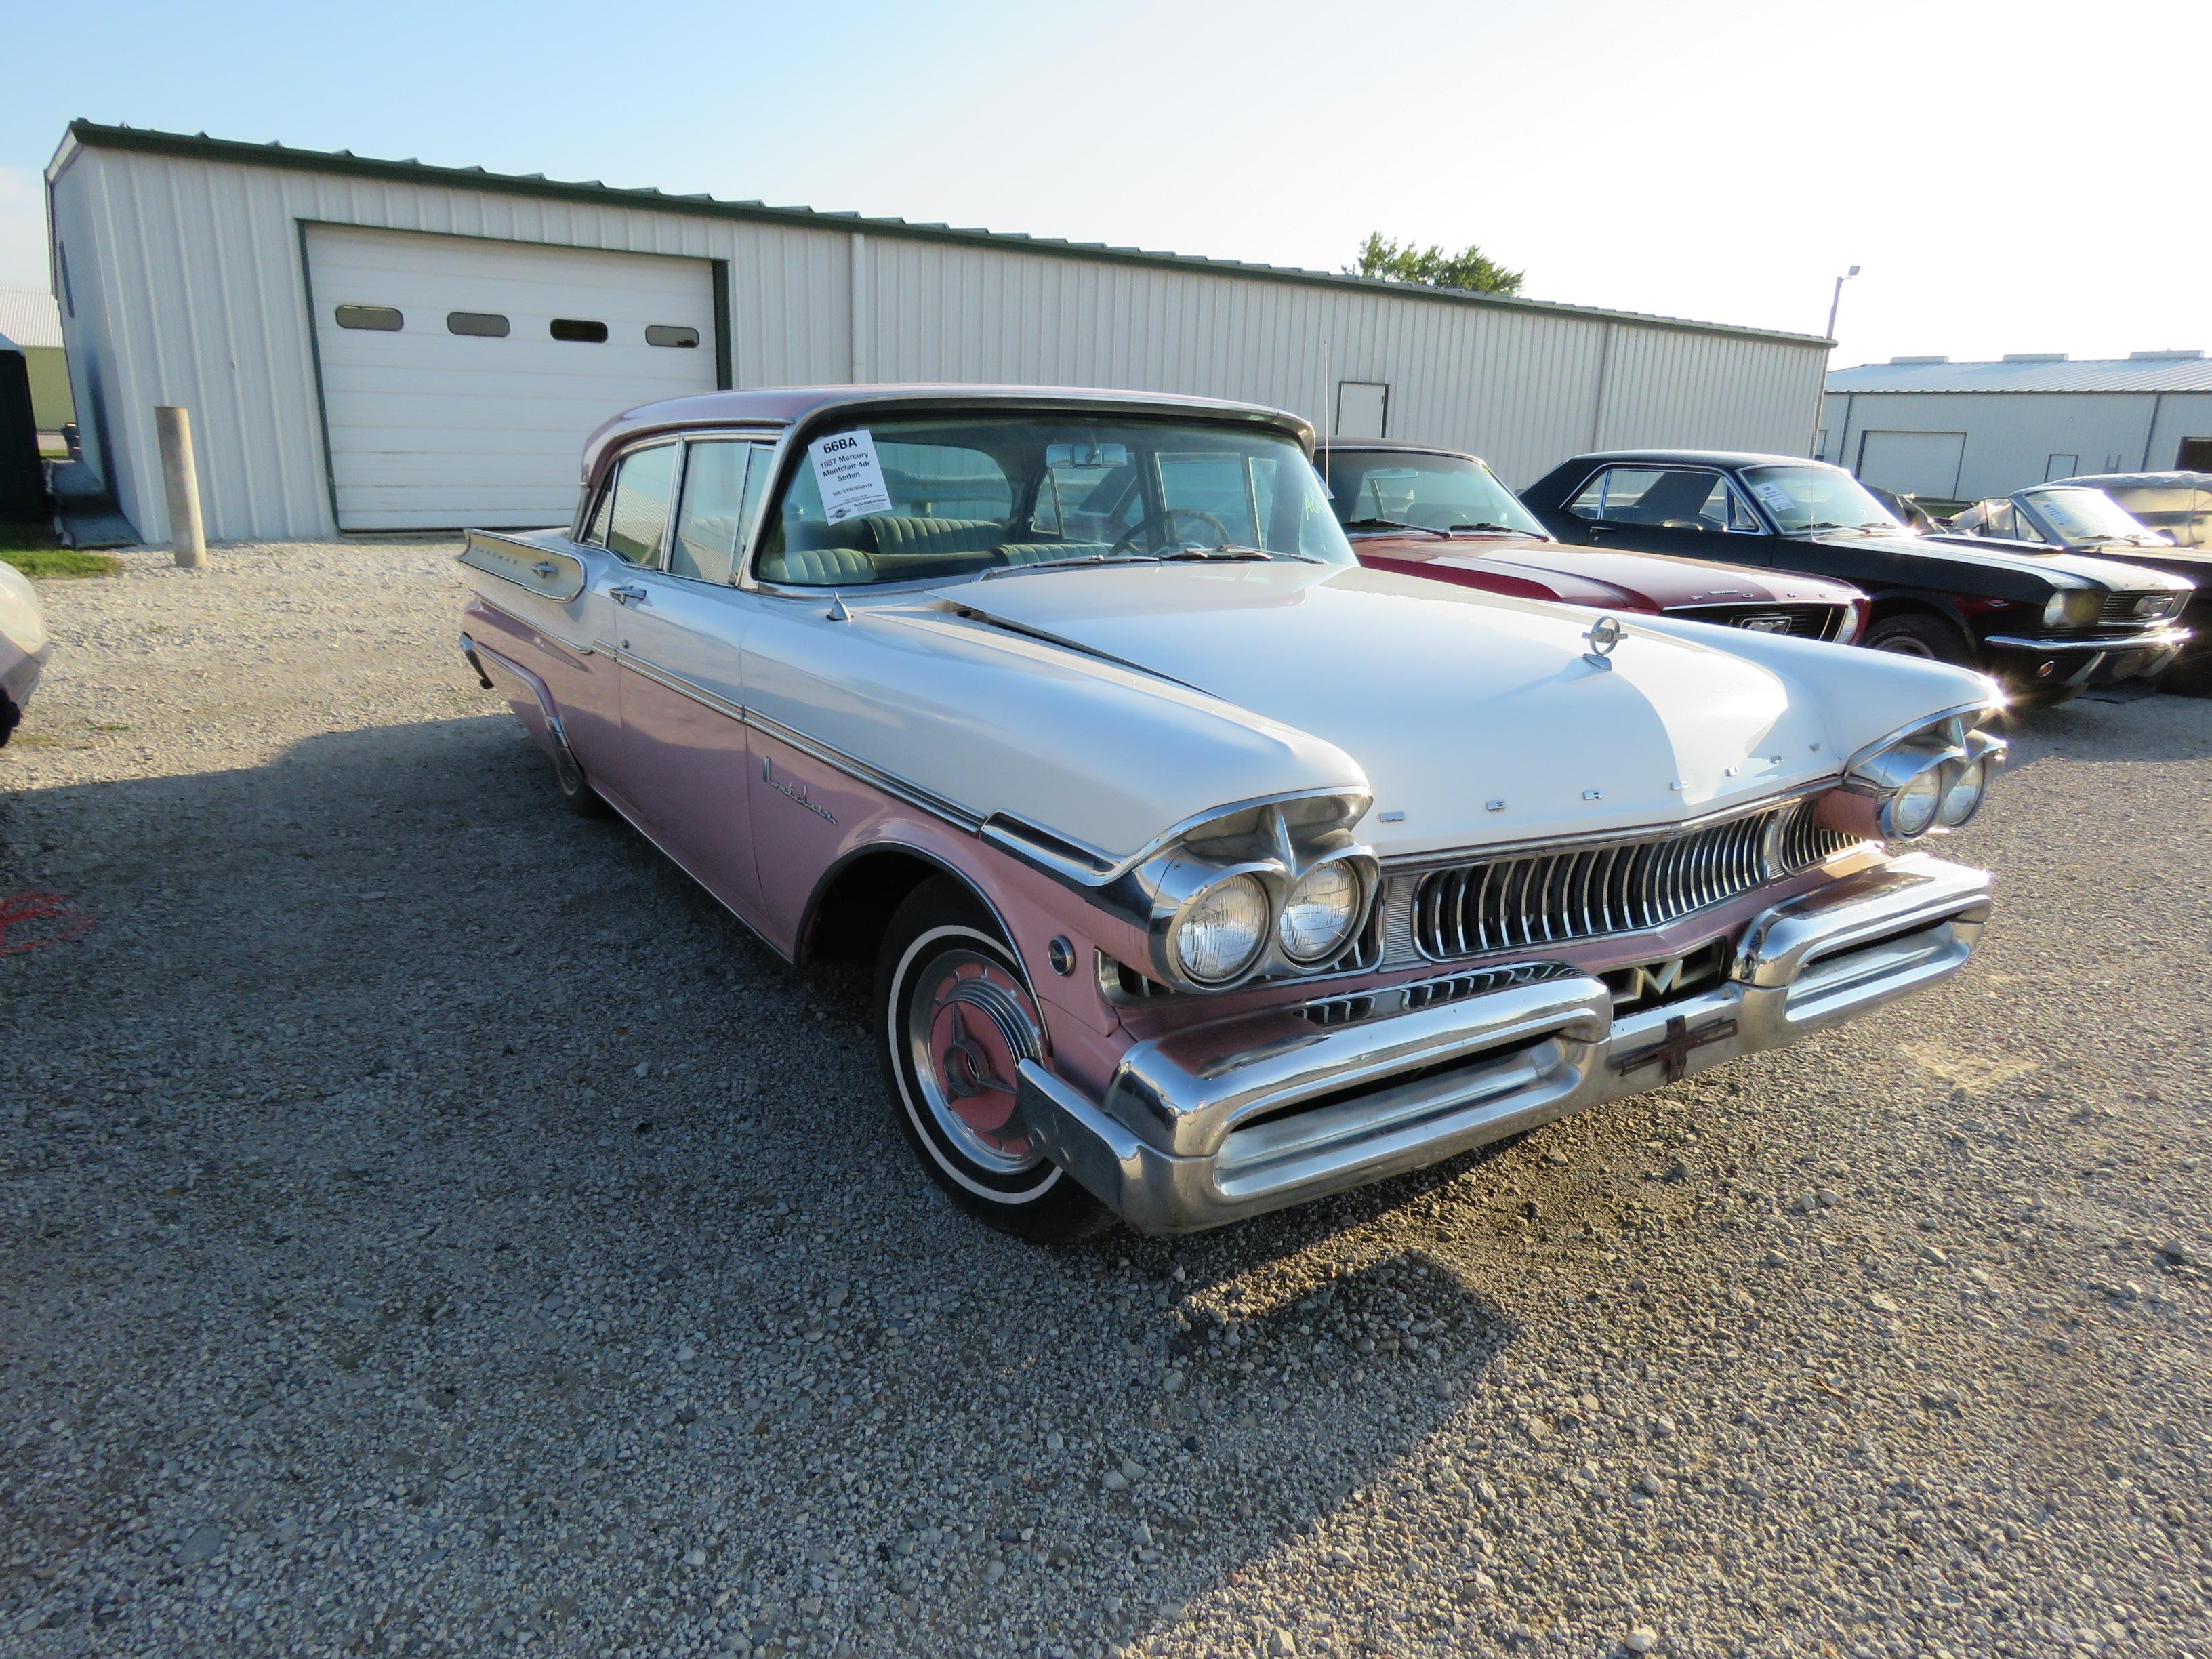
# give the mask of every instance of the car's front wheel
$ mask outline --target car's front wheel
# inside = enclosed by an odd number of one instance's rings
[[[1938,617],[1923,614],[1910,613],[1888,617],[1872,625],[1863,642],[1868,648],[1966,667],[1974,666],[1971,647],[1957,629]]]
[[[903,902],[890,924],[878,960],[874,1010],[878,1045],[896,1121],[929,1173],[961,1208],[1005,1231],[1035,1242],[1060,1243],[1086,1237],[1111,1223],[1112,1214],[1036,1147],[1018,1109],[1014,1078],[1021,1061],[1044,1060],[1048,1043],[1042,1021],[1021,968],[994,920],[958,884],[940,877],[923,883]]]

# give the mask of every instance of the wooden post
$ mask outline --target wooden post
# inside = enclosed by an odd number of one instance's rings
[[[170,541],[175,564],[182,568],[205,568],[207,559],[188,409],[179,406],[156,406],[155,412],[169,523]]]

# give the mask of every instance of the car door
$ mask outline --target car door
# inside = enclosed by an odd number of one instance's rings
[[[1585,544],[1667,554],[1733,564],[1770,564],[1775,560],[1774,538],[1727,474],[1711,467],[1644,463],[1607,465],[1589,478],[1564,508],[1569,535]]]
[[[757,902],[750,836],[748,732],[744,722],[741,654],[753,599],[732,586],[739,554],[767,471],[767,446],[743,436],[696,435],[637,453],[653,459],[650,483],[666,481],[656,501],[642,488],[626,503],[622,475],[617,476],[608,544],[629,562],[623,580],[609,588],[620,674],[623,756],[617,786],[638,827],[731,908],[750,918]]]

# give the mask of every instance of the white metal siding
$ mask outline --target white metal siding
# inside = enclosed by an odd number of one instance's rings
[[[615,410],[715,387],[713,267],[704,260],[538,246],[477,239],[314,225],[305,234],[337,521],[343,530],[539,526],[565,520],[575,505],[577,457],[585,439]],[[398,310],[404,325],[396,331],[340,326],[340,308],[357,304]],[[494,314],[507,319],[504,337],[455,335],[447,326],[451,312]],[[602,342],[554,339],[550,328],[555,318],[598,323],[608,331]],[[645,330],[654,324],[690,326],[699,342],[690,349],[649,345]]]
[[[1966,435],[1962,432],[1896,432],[1869,430],[1863,433],[1858,442],[1855,471],[1863,480],[1899,494],[1942,500],[1956,498]]]
[[[615,204],[586,204],[448,185],[317,173],[91,146],[66,155],[53,180],[58,225],[81,216],[88,246],[71,248],[73,268],[103,267],[115,291],[99,370],[113,435],[112,477],[125,511],[149,539],[165,537],[150,409],[163,401],[192,408],[209,533],[218,539],[317,536],[334,530],[317,408],[301,226],[333,223],[728,262],[733,380],[738,386],[944,378],[1097,385],[1240,398],[1287,407],[1321,424],[1332,400],[1323,384],[1323,344],[1332,380],[1389,383],[1392,434],[1474,449],[1516,485],[1593,446],[1659,442],[1805,453],[1826,362],[1822,348],[1564,313],[1521,310],[1009,247],[978,247],[866,230],[744,221]]]
[[[1831,434],[1825,458],[1850,466],[1857,464],[1863,436],[1869,432],[1963,432],[1966,435],[1957,489],[1959,498],[1972,500],[2008,492],[2043,481],[2051,455],[2078,455],[2080,472],[2089,473],[2170,469],[2184,435],[2212,435],[2212,392],[1829,393],[1824,398],[1824,423]]]

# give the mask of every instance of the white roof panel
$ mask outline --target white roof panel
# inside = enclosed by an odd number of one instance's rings
[[[0,332],[21,348],[61,348],[64,344],[59,309],[52,295],[38,289],[0,287]]]
[[[1997,362],[1899,361],[1831,370],[1826,380],[1828,392],[2070,392],[2212,391],[2212,358],[2178,354],[2146,354],[2126,359],[2011,359]]]

